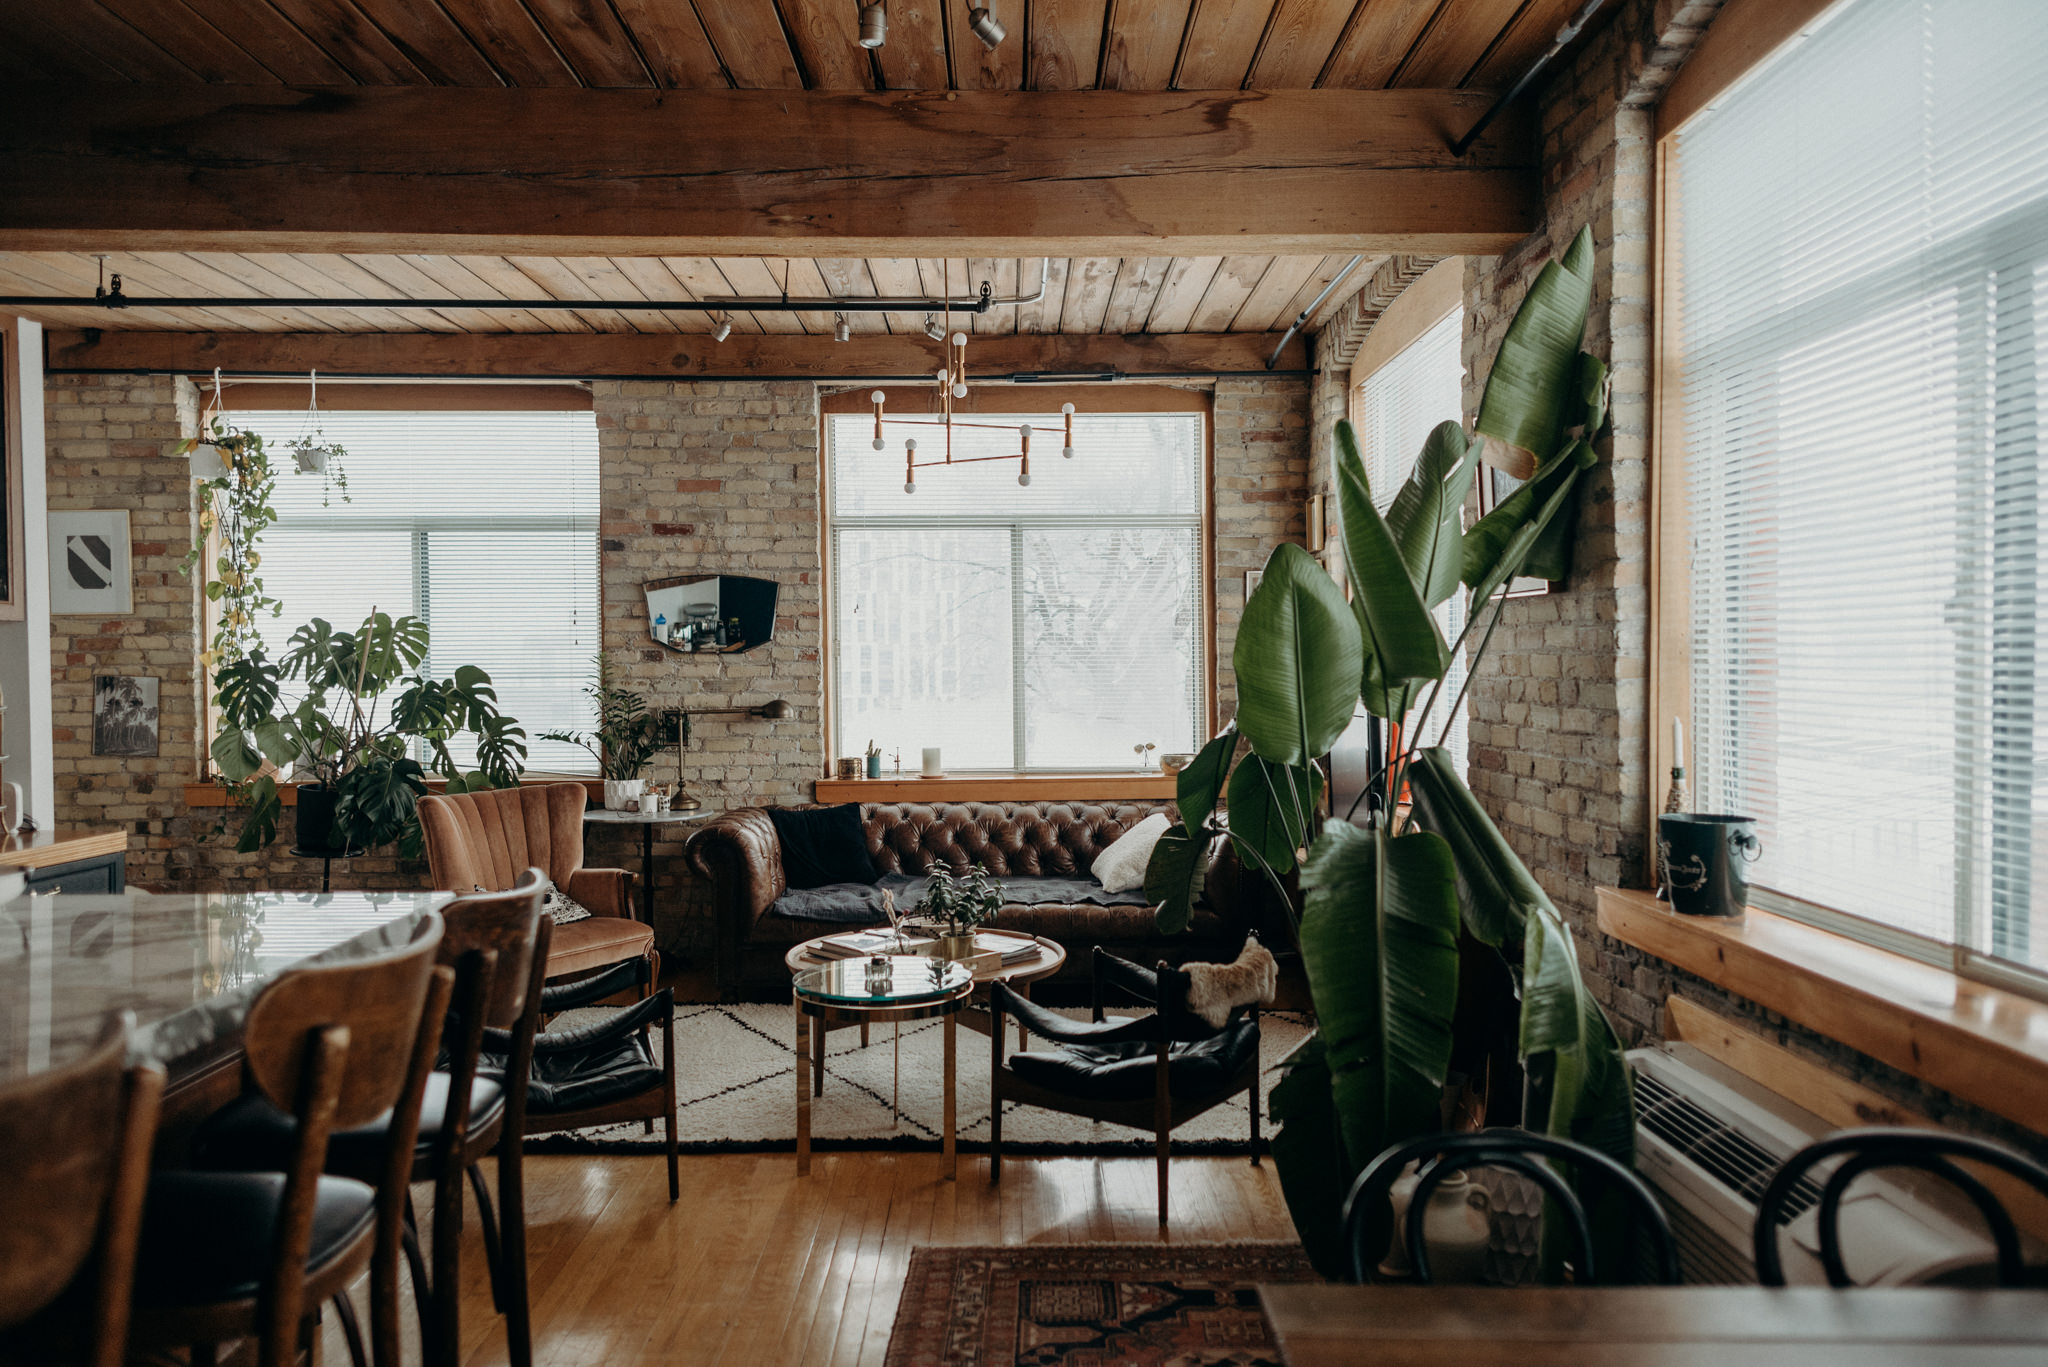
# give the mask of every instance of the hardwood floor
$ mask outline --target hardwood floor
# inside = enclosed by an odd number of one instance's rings
[[[684,1158],[680,1201],[670,1206],[659,1156],[538,1156],[527,1159],[535,1367],[713,1367],[849,1367],[883,1363],[911,1248],[928,1244],[1014,1244],[1125,1241],[1206,1242],[1291,1239],[1292,1229],[1270,1159],[1256,1170],[1241,1158],[1177,1157],[1173,1163],[1172,1223],[1162,1234],[1154,1209],[1154,1170],[1150,1159],[1006,1158],[1000,1187],[988,1184],[986,1157],[963,1154],[957,1183],[942,1181],[938,1154],[822,1153],[808,1179],[798,1179],[790,1152]],[[464,1367],[494,1367],[507,1361],[503,1321],[492,1309],[473,1205],[467,1215],[462,1304]],[[328,1364],[348,1361],[335,1340],[323,1355]],[[417,1362],[416,1337],[407,1333],[407,1362]]]

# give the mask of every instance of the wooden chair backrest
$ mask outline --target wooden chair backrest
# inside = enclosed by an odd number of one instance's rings
[[[498,1030],[514,1030],[526,1013],[543,915],[541,903],[548,879],[539,868],[529,868],[511,891],[459,897],[440,909],[446,926],[437,956],[440,963],[454,967],[467,953],[486,952],[496,955],[484,1006],[483,1025]]]
[[[296,1114],[303,1094],[310,1033],[337,1027],[346,1031],[346,1058],[331,1124],[337,1130],[367,1124],[398,1104],[410,1078],[429,984],[444,931],[439,913],[428,913],[416,927],[411,941],[401,949],[366,960],[299,967],[281,975],[262,990],[251,1007],[244,1032],[248,1072],[263,1095],[279,1108]]]

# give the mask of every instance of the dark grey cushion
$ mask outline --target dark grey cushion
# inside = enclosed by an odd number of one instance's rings
[[[1012,876],[997,878],[1007,904],[1032,906],[1049,905],[1145,906],[1150,904],[1141,889],[1112,893],[1091,877],[1039,876]],[[892,874],[881,877],[880,887],[892,893],[899,911],[905,914],[913,913],[926,892],[927,877]]]
[[[767,915],[793,919],[861,925],[875,924],[885,920],[883,887],[859,883],[835,883],[816,888],[788,890],[769,907]]]

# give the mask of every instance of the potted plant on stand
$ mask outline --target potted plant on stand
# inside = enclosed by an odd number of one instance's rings
[[[241,853],[259,850],[276,838],[282,806],[275,779],[265,766],[296,767],[298,845],[304,849],[339,853],[399,842],[401,853],[415,857],[423,850],[415,808],[430,769],[455,793],[507,786],[518,781],[526,751],[523,728],[499,712],[487,672],[465,665],[439,680],[421,668],[428,651],[429,627],[414,616],[394,618],[373,611],[355,632],[338,632],[318,617],[294,632],[281,658],[273,663],[260,646],[217,669],[215,683],[223,726],[210,751],[221,772],[247,802],[249,813],[236,847]],[[455,760],[448,743],[464,733],[475,737],[476,767],[465,772]],[[285,685],[297,683],[305,690],[295,700],[284,696]]]
[[[604,781],[605,807],[610,810],[632,810],[646,788],[641,772],[663,747],[660,718],[648,710],[643,696],[618,685],[607,657],[601,651],[595,658],[595,678],[583,689],[594,705],[597,726],[593,732],[557,731],[542,733],[541,739],[578,745],[597,758]]]
[[[929,869],[927,887],[916,914],[934,929],[939,954],[949,960],[963,959],[973,952],[973,931],[980,925],[996,919],[1005,900],[999,883],[977,862],[965,876],[955,876],[949,866],[940,861]]]
[[[1304,1247],[1326,1275],[1345,1269],[1338,1217],[1355,1176],[1389,1145],[1441,1129],[1455,1064],[1475,1079],[1486,1124],[1515,1124],[1591,1144],[1626,1162],[1634,1146],[1631,1080],[1617,1035],[1583,980],[1569,927],[1458,774],[1447,751],[1418,743],[1429,715],[1455,715],[1463,690],[1444,688],[1451,663],[1470,639],[1473,676],[1508,601],[1494,595],[1516,575],[1563,580],[1571,571],[1571,501],[1607,417],[1607,367],[1578,348],[1593,290],[1591,235],[1582,231],[1561,260],[1544,266],[1502,340],[1469,441],[1459,421],[1439,424],[1385,514],[1378,511],[1349,423],[1338,423],[1335,471],[1348,595],[1300,546],[1280,545],[1246,605],[1233,655],[1240,701],[1236,722],[1177,775],[1178,824],[1155,847],[1144,885],[1164,931],[1185,930],[1226,798],[1228,835],[1245,863],[1276,885],[1297,866],[1307,901],[1295,931],[1318,1025],[1271,1094],[1274,1159]],[[1366,808],[1315,825],[1324,785],[1318,763],[1351,722],[1357,702],[1390,724],[1395,739]],[[1468,530],[1460,514],[1482,458],[1527,480]],[[1472,603],[1465,634],[1447,645],[1431,611],[1464,589]]]

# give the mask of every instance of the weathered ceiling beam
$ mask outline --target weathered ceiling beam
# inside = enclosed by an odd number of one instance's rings
[[[815,93],[533,89],[66,86],[11,83],[0,91],[0,249],[663,255],[1145,255],[1500,252],[1534,228],[1538,198],[1536,141],[1525,113],[1511,110],[1461,159],[1447,145],[1487,108],[1486,91]]]
[[[321,376],[539,378],[756,378],[928,380],[940,362],[935,344],[921,335],[858,334],[845,343],[814,335],[734,335],[721,344],[704,334],[571,333],[322,333],[103,331],[47,331],[45,364],[52,372],[197,373],[215,369],[241,376],[301,376],[316,369]],[[968,345],[969,377],[994,380],[1015,375],[1177,377],[1264,372],[1278,333],[1132,335],[1078,334],[974,335]],[[1308,366],[1305,345],[1297,338],[1281,357],[1280,371],[1302,371]]]

